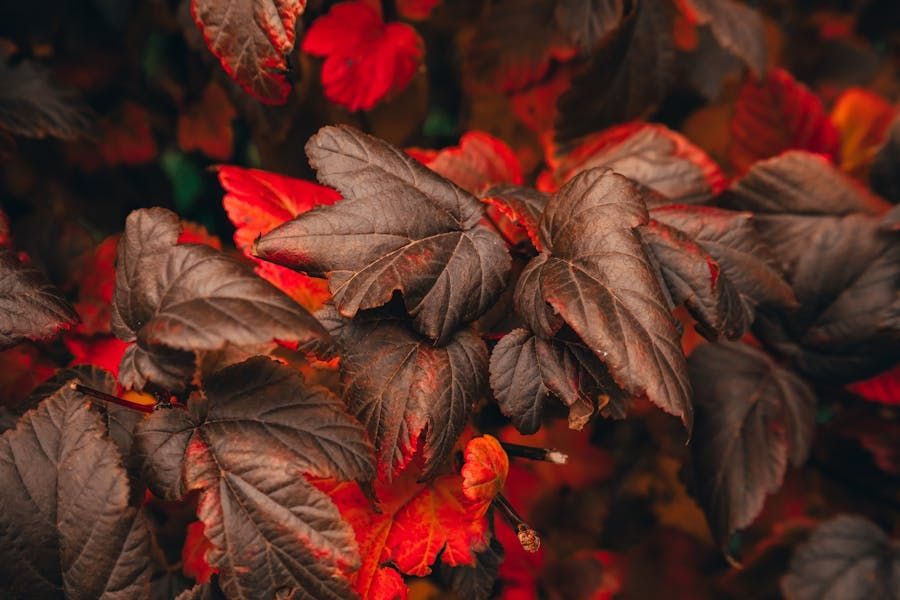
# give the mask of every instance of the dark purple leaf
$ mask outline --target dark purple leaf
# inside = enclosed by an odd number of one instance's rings
[[[71,305],[36,269],[22,264],[8,251],[0,249],[0,349],[6,349],[25,340],[42,340],[50,338],[78,322],[78,317]]]
[[[258,257],[313,274],[327,273],[336,306],[342,315],[352,317],[360,310],[383,306],[399,291],[418,330],[441,343],[447,341],[460,325],[478,318],[494,303],[505,287],[511,261],[500,236],[478,223],[484,216],[483,206],[476,198],[387,143],[345,126],[324,128],[307,143],[307,153],[321,183],[336,188],[346,199],[331,206],[312,209],[260,238],[254,248]]]
[[[583,52],[590,53],[606,36],[619,27],[624,15],[625,5],[625,0],[558,0],[554,14],[557,24],[562,32],[566,34],[569,40]]]
[[[16,428],[5,432],[0,440],[0,477],[4,490],[0,504],[0,588],[6,597],[136,598],[148,595],[151,557],[150,537],[144,515],[128,505],[129,493],[128,479],[115,444],[108,438],[102,418],[81,395],[64,386],[22,417]]]
[[[504,559],[505,553],[503,547],[496,538],[492,537],[489,545],[485,550],[476,553],[474,566],[449,567],[441,561],[438,566],[438,576],[457,597],[469,600],[488,600],[495,597],[493,593],[499,573],[499,568]]]
[[[136,210],[128,217],[125,232],[119,242],[111,327],[118,338],[136,343],[123,358],[119,376],[124,384],[139,387],[151,383],[168,390],[181,390],[193,372],[193,350],[218,350],[229,343],[244,345],[266,342],[275,339],[298,342],[301,347],[318,351],[328,347],[328,335],[315,319],[286,295],[254,274],[251,267],[235,260],[208,246],[190,244],[176,245],[181,226],[176,215],[162,208]]]
[[[724,81],[733,75],[737,79],[742,71],[742,61],[720,46],[709,28],[703,27],[698,30],[698,43],[696,49],[685,56],[685,68],[687,72],[687,76],[694,89],[704,96],[707,100],[714,101],[719,98]]]
[[[895,204],[900,204],[900,116],[892,122],[886,133],[886,138],[883,144],[878,150],[873,160],[870,171],[870,182],[872,189],[889,201]]]
[[[743,61],[757,76],[763,75],[766,69],[767,57],[766,36],[763,21],[759,13],[739,1],[733,0],[682,0],[694,11],[697,24],[708,24],[715,38],[721,46]]]
[[[691,446],[696,494],[705,513],[716,541],[724,548],[733,532],[749,525],[761,511],[766,497],[779,489],[789,460],[795,466],[801,466],[808,456],[814,432],[816,403],[814,394],[804,381],[789,371],[777,365],[764,353],[747,345],[735,342],[700,345],[691,355],[688,362],[695,403],[695,433]]]
[[[855,515],[840,515],[821,524],[804,544],[798,547],[792,558],[789,572],[782,580],[781,589],[788,600],[842,600],[895,599],[900,589],[900,544],[889,539],[883,531],[869,520]]]

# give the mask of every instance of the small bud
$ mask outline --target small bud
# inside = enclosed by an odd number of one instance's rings
[[[541,542],[540,538],[536,532],[525,524],[521,524],[518,526],[517,535],[518,539],[523,549],[530,553],[534,553],[539,550]]]

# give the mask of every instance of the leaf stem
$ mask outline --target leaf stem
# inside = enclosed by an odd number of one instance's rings
[[[100,400],[144,413],[153,413],[155,406],[130,401],[74,382],[70,384],[70,389],[94,398]]]
[[[532,553],[536,552],[540,547],[541,540],[536,531],[527,524],[512,506],[502,493],[498,493],[494,498],[492,503],[500,512],[506,522],[516,530],[517,536],[520,543],[526,551]]]
[[[535,447],[504,442],[500,444],[509,456],[532,460],[549,462],[555,464],[566,464],[568,460],[568,455],[553,448],[545,448]]]

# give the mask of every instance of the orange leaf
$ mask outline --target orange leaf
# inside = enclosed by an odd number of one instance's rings
[[[841,168],[846,172],[859,177],[865,177],[867,168],[872,159],[884,140],[887,129],[897,112],[896,108],[878,95],[860,88],[850,88],[839,97],[831,112],[830,118],[840,134],[841,144]]]
[[[463,479],[463,494],[470,500],[474,502],[490,502],[502,489],[509,471],[509,458],[495,437],[488,435],[471,440],[467,445],[464,456],[465,462],[461,472]]]
[[[190,106],[179,115],[177,125],[177,137],[179,146],[183,152],[199,150],[211,158],[219,160],[227,160],[231,154],[233,143],[233,131],[231,122],[238,114],[220,85],[212,81],[205,89],[199,101]]]
[[[458,146],[445,148],[438,151],[410,148],[406,152],[434,171],[472,193],[477,195],[495,185],[503,183],[522,184],[523,178],[521,167],[515,153],[505,142],[482,131],[470,131],[463,135]]]

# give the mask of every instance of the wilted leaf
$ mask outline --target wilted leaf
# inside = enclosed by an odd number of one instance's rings
[[[353,111],[371,109],[388,95],[402,91],[409,84],[420,65],[424,54],[424,43],[414,28],[401,22],[386,23],[372,5],[364,0],[354,0],[335,4],[328,13],[315,20],[302,40],[301,49],[307,53],[325,58],[321,72],[322,84],[326,98]]]
[[[0,349],[6,349],[27,339],[34,340],[43,340],[53,337],[62,330],[70,329],[79,319],[77,314],[69,303],[56,288],[49,284],[41,273],[32,267],[20,263],[11,252],[0,248]]]
[[[305,8],[306,0],[191,0],[191,13],[211,52],[219,59],[224,70],[248,92],[263,102],[274,104],[284,104],[292,88],[284,76],[288,69],[286,56],[294,47],[296,21]]]
[[[511,261],[500,237],[479,223],[484,214],[481,202],[387,143],[347,127],[325,127],[307,143],[307,152],[321,182],[339,189],[345,200],[329,207],[321,207],[304,214],[259,239],[255,248],[258,257],[315,274],[326,273],[336,306],[343,316],[353,317],[359,310],[384,306],[398,290],[418,330],[440,342],[448,340],[459,326],[482,315],[503,291]]]
[[[279,291],[253,274],[250,268],[207,246],[201,245],[176,245],[180,229],[177,217],[164,208],[135,210],[128,218],[125,231],[119,243],[115,293],[112,316],[112,330],[121,340],[137,343],[126,352],[120,371],[121,383],[128,387],[144,387],[149,381],[172,391],[184,385],[192,361],[190,351],[219,349],[227,343],[242,345],[259,343],[276,339],[296,342],[314,350],[328,348],[328,335],[314,318]],[[173,356],[174,361],[166,360],[166,355]]]
[[[0,130],[4,130],[13,135],[34,138],[44,138],[48,136],[69,140],[92,135],[95,125],[92,112],[75,93],[63,90],[51,81],[49,72],[36,63],[26,61],[14,66],[4,64],[0,56]]]
[[[855,515],[840,515],[818,526],[806,543],[797,548],[792,558],[790,571],[782,581],[781,590],[789,600],[811,600],[826,599],[859,600],[874,598],[893,598],[900,587],[900,546],[869,520]]]
[[[5,489],[0,506],[0,587],[8,597],[133,598],[148,595],[150,571],[150,537],[143,514],[128,506],[128,479],[115,446],[109,438],[101,418],[78,393],[63,387],[22,418],[15,429],[5,432],[0,440],[0,479]]]
[[[716,540],[724,550],[732,533],[749,525],[761,511],[766,497],[780,488],[788,461],[799,467],[805,462],[811,446],[815,423],[816,400],[812,390],[797,376],[776,364],[766,354],[747,345],[734,342],[700,345],[688,360],[695,405],[695,434],[691,445],[696,492]]]
[[[782,69],[772,69],[764,79],[749,78],[741,88],[731,123],[731,144],[729,150],[729,158],[736,171],[744,174],[755,162],[775,156],[787,150],[796,149],[823,154],[832,159],[837,159],[840,151],[840,141],[838,133],[825,112],[821,102],[812,92]]]
[[[325,389],[306,386],[297,372],[266,358],[257,357],[219,371],[204,382],[205,397],[192,399],[186,411],[179,408],[160,409],[139,425],[136,442],[145,472],[157,493],[172,498],[193,490],[201,491],[198,513],[213,548],[206,554],[210,565],[220,571],[221,587],[230,598],[251,598],[274,594],[279,590],[292,590],[303,598],[345,598],[349,588],[341,572],[360,564],[352,532],[329,499],[305,481],[302,474],[343,479],[371,479],[374,475],[370,447],[360,426],[346,415],[342,403]]]

